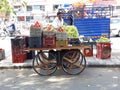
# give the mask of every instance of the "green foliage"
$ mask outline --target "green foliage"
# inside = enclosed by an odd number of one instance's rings
[[[16,12],[14,12],[12,6],[10,4],[9,0],[0,0],[0,13],[5,14],[7,16],[11,15],[9,14],[12,13],[16,15]],[[28,4],[24,1],[20,3],[22,4],[21,5],[24,7]]]
[[[11,9],[11,7],[8,1],[9,0],[0,0],[0,13],[8,15],[10,15]]]

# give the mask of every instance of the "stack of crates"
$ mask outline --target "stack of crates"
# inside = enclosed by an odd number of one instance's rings
[[[27,55],[26,51],[24,51],[26,47],[26,45],[25,38],[23,37],[18,37],[11,39],[11,44],[12,58],[12,63],[22,63],[27,59]]]
[[[61,47],[68,46],[68,34],[65,32],[56,32],[56,47]]]
[[[42,31],[40,27],[31,27],[30,30],[30,34],[29,43],[29,47],[32,48],[38,48],[42,47]]]
[[[43,31],[42,40],[42,47],[45,48],[55,48],[56,46],[56,36],[55,38],[56,32],[54,31]]]
[[[96,53],[96,57],[102,59],[106,59],[111,57],[111,43],[96,43],[96,51],[97,49]]]

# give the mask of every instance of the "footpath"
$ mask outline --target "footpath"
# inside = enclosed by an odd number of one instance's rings
[[[96,50],[94,47],[93,52],[93,56],[91,57],[86,57],[87,67],[120,67],[120,44],[118,41],[114,41],[113,39],[114,43],[111,44],[112,51],[111,53],[111,57],[107,59],[102,59],[96,58]],[[26,62],[22,63],[12,63],[11,47],[11,43],[10,39],[5,38],[7,39],[3,40],[0,40],[0,48],[6,49],[5,50],[5,59],[0,61],[0,69],[9,69],[24,68],[32,68],[32,59],[28,59],[24,61]]]

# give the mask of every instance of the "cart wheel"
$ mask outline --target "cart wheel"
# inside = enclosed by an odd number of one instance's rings
[[[34,71],[40,75],[46,76],[49,75],[53,74],[57,69],[57,63],[55,55],[51,54],[53,53],[43,52],[39,52],[35,57],[33,60],[33,67]]]
[[[62,62],[62,67],[65,72],[71,75],[75,75],[79,74],[85,69],[86,65],[86,59],[85,58],[80,51],[81,50],[75,49],[74,50],[70,50],[63,55]]]

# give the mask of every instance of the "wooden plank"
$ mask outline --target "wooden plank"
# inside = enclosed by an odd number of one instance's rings
[[[76,49],[81,49],[91,47],[88,45],[81,45],[79,46],[69,46],[61,47],[49,48],[26,48],[25,51],[29,51],[40,50],[54,50],[52,49],[60,50],[69,49],[67,50]]]

